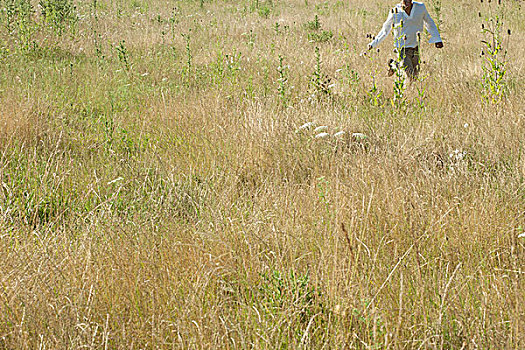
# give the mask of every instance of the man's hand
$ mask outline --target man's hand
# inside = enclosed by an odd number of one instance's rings
[[[438,48],[443,48],[443,43],[441,42],[437,42],[436,44],[435,42],[435,47]]]

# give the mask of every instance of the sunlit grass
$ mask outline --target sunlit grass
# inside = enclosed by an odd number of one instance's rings
[[[393,56],[388,41],[366,58],[358,55],[368,44],[367,34],[378,31],[390,6],[382,1],[177,1],[103,1],[75,3],[75,18],[58,24],[44,21],[36,2],[33,13],[7,12],[9,4],[28,5],[28,1],[1,1],[0,90],[0,349],[148,348],[512,348],[524,347],[524,238],[525,179],[523,48],[518,41],[525,33],[520,2],[507,2],[505,24],[513,31],[508,43],[505,96],[496,105],[482,99],[481,18],[482,4],[441,1],[440,16],[445,49],[422,46],[422,80],[406,86],[403,105],[393,104],[393,79],[387,77],[387,60]]]

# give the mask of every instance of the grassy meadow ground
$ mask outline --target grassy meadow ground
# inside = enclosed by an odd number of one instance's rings
[[[0,47],[0,349],[238,349],[521,349],[525,347],[525,238],[521,238],[525,224],[525,2],[502,0],[505,14],[502,30],[507,56],[504,98],[498,104],[482,100],[483,67],[481,22],[498,12],[496,1],[442,0],[440,15],[444,49],[422,44],[422,80],[409,85],[400,103],[394,104],[393,78],[386,77],[385,61],[393,56],[391,37],[367,57],[358,55],[368,45],[367,33],[377,34],[394,0],[318,1],[311,0],[167,1],[108,0],[76,1],[74,10],[68,0],[1,0]],[[313,130],[296,131],[302,124],[314,121],[330,132],[364,133],[368,138],[315,138]],[[426,0],[429,11],[436,20],[439,1]]]

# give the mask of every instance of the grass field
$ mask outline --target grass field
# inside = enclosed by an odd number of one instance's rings
[[[525,345],[525,31],[524,1],[426,0],[429,11],[439,23],[445,47],[440,50],[422,43],[422,75],[411,85],[402,76],[386,77],[386,61],[393,56],[391,37],[367,56],[360,56],[396,1],[232,0],[181,1],[139,0],[0,0],[0,349],[523,349]],[[500,42],[503,50],[491,56],[490,49]],[[299,128],[310,121],[323,129]],[[502,23],[493,34],[481,31],[497,24]]]

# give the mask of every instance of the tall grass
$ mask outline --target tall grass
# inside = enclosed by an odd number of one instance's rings
[[[523,45],[508,45],[505,60],[505,93],[496,105],[483,100],[484,57],[479,57],[483,4],[439,1],[444,50],[424,45],[422,52],[424,81],[406,86],[403,109],[394,106],[393,79],[386,76],[390,42],[367,58],[358,56],[368,43],[366,33],[377,32],[389,9],[383,1],[180,1],[175,4],[162,1],[40,2],[53,9],[53,17],[35,2],[5,0],[1,2],[0,53],[0,349],[287,348],[499,348],[519,349],[525,347],[524,239],[525,179]],[[516,43],[525,34],[520,1],[508,1],[505,22]],[[312,17],[331,36],[312,41]],[[298,128],[307,122],[313,122],[330,136],[315,139],[315,131]]]

